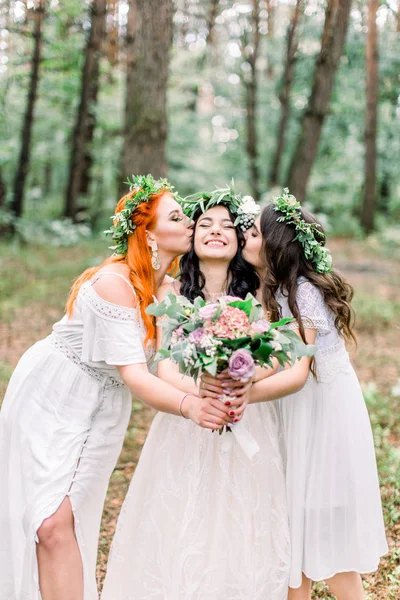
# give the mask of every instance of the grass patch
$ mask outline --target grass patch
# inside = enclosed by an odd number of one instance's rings
[[[362,331],[368,333],[373,333],[385,327],[392,326],[399,320],[400,310],[400,302],[384,298],[384,297],[358,290],[356,293],[352,304],[356,314],[356,326],[358,331]]]
[[[62,307],[65,303],[68,292],[73,280],[83,271],[87,268],[103,261],[108,252],[107,247],[103,240],[94,239],[83,243],[76,247],[63,248],[24,246],[0,243],[0,319],[4,322],[12,321],[16,309],[26,307],[29,303],[45,304],[51,307]]]

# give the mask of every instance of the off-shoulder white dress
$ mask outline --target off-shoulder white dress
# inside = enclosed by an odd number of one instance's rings
[[[302,583],[302,572],[314,581],[325,580],[340,572],[355,571],[361,573],[371,572],[377,569],[380,557],[386,553],[387,549],[373,439],[369,417],[361,389],[344,344],[335,327],[333,316],[326,305],[320,291],[303,277],[299,282],[297,302],[304,327],[316,330],[315,377],[310,376],[304,388],[297,393],[281,399],[279,403],[286,448],[286,475],[292,550],[290,586],[297,589]],[[291,316],[286,297],[282,293],[278,298],[284,318]],[[298,328],[294,322],[290,327]]]
[[[29,349],[21,358],[11,378],[0,414],[0,600],[40,600],[36,553],[37,531],[44,519],[55,512],[67,495],[74,510],[76,534],[83,561],[84,583],[84,600],[97,600],[98,594],[95,577],[98,538],[102,509],[109,479],[120,452],[131,411],[131,394],[121,379],[115,366],[147,362],[143,345],[145,333],[138,311],[106,302],[93,289],[94,278],[80,288],[71,319],[65,317],[54,325],[52,334]]]
[[[286,600],[290,559],[290,549],[284,473],[280,448],[281,443],[277,405],[271,402],[247,407],[243,423],[261,448],[251,461],[236,442],[231,449],[224,448],[223,437],[180,417],[159,413],[155,416],[120,515],[111,551],[101,600]]]

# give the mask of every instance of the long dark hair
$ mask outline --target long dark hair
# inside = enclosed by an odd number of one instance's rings
[[[239,226],[235,226],[238,242],[238,249],[231,261],[228,268],[228,278],[230,280],[226,294],[243,298],[249,293],[255,295],[260,283],[259,278],[254,268],[243,258],[242,249],[245,244],[245,238],[243,233]],[[187,298],[192,301],[198,296],[204,297],[203,291],[205,284],[205,279],[204,275],[200,269],[199,259],[195,253],[194,248],[194,241],[196,229],[199,217],[204,213],[200,207],[193,216],[194,226],[194,231],[192,239],[191,247],[188,253],[181,258],[180,265],[180,276],[181,286],[180,293]],[[228,206],[222,205],[227,209],[231,221],[235,222],[235,217],[230,211]]]
[[[270,204],[264,208],[261,217],[261,230],[263,241],[262,257],[265,264],[265,273],[262,285],[262,294],[265,305],[271,313],[271,320],[277,320],[280,316],[280,307],[276,297],[279,288],[287,296],[289,308],[293,316],[298,321],[301,337],[305,342],[304,328],[296,301],[296,297],[299,284],[298,280],[301,275],[319,289],[323,296],[325,302],[334,317],[335,326],[339,334],[347,340],[357,341],[352,329],[354,322],[354,312],[350,304],[353,297],[353,288],[338,272],[334,271],[322,274],[316,271],[313,264],[305,257],[302,245],[298,240],[294,241],[296,234],[294,226],[276,220],[282,214]],[[304,220],[308,223],[316,223],[320,232],[325,233],[323,227],[311,213],[302,208],[301,213]]]

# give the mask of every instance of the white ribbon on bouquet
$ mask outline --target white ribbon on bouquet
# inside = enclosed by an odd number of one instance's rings
[[[250,434],[242,420],[240,421],[229,425],[231,431],[224,431],[221,436],[221,451],[224,453],[231,451],[235,442],[236,441],[250,460],[259,452],[260,448],[254,437]],[[225,403],[225,401],[231,399],[228,396],[221,398],[221,401]]]

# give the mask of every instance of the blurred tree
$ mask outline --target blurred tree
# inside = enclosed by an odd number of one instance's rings
[[[286,132],[290,114],[290,95],[293,78],[293,74],[298,46],[298,39],[297,28],[301,14],[304,9],[304,0],[296,0],[296,4],[294,8],[291,20],[288,27],[286,49],[286,54],[283,74],[278,95],[281,106],[281,111],[279,123],[276,147],[268,180],[270,185],[274,186],[278,184],[280,180],[280,173],[283,150],[284,150]]]
[[[102,43],[105,32],[106,0],[93,0],[90,8],[91,22],[85,53],[85,61],[81,76],[81,88],[80,101],[77,113],[72,139],[68,185],[66,193],[64,215],[75,220],[77,215],[77,198],[81,191],[87,192],[90,180],[90,170],[92,163],[90,144],[92,140],[96,123],[96,107],[99,85],[99,72]]]
[[[166,98],[170,57],[170,50],[172,43],[173,0],[165,0],[161,3],[157,0],[130,0],[129,6],[134,12],[132,18],[136,23],[129,37],[126,82],[127,80],[123,147],[121,161],[121,172],[124,180],[133,173],[151,173],[156,177],[165,176],[167,171],[166,154],[167,121],[166,106]]]
[[[397,13],[397,33],[400,33],[400,0],[398,0]]]
[[[207,25],[207,31],[208,29],[206,40],[206,44],[212,45],[214,41],[215,22],[218,14],[219,0],[211,0]]]
[[[3,176],[1,165],[0,166],[0,208],[5,206],[6,194],[6,185]]]
[[[260,45],[260,4],[259,0],[252,0],[251,27],[251,39],[247,40],[247,32],[244,33],[244,46],[243,53],[245,58],[250,66],[249,73],[244,75],[243,79],[245,88],[246,100],[247,128],[247,142],[246,146],[249,164],[249,179],[252,196],[258,201],[260,197],[259,182],[259,164],[257,126],[256,120],[258,83],[257,62]]]
[[[267,75],[271,80],[274,75],[274,66],[272,54],[269,50],[269,47],[272,42],[274,36],[275,24],[275,16],[276,8],[273,3],[273,0],[266,0],[267,12],[267,38],[268,42],[267,49]]]
[[[296,147],[292,159],[287,180],[289,189],[300,201],[304,201],[306,194],[306,190],[312,167],[316,156],[323,123],[328,112],[335,76],[344,47],[345,43],[352,0],[328,0],[324,26],[321,43],[321,48],[316,61],[311,94],[301,122],[301,128]]]
[[[364,192],[361,219],[361,223],[364,229],[368,233],[374,229],[375,212],[376,206],[376,166],[377,144],[377,119],[378,97],[379,82],[378,65],[378,39],[376,18],[379,5],[379,0],[368,0],[368,17],[367,32],[366,55],[366,103],[365,126],[365,171]]]
[[[18,217],[22,216],[25,185],[29,168],[31,139],[34,120],[34,112],[38,88],[42,46],[42,30],[46,7],[45,0],[37,0],[34,9],[31,14],[34,25],[33,37],[34,41],[33,53],[31,61],[31,69],[28,95],[21,135],[21,141],[19,158],[14,183],[14,192],[11,207],[12,212]]]
[[[110,0],[108,4],[108,12],[107,21],[108,25],[107,30],[107,56],[109,61],[111,65],[115,66],[118,61],[119,42],[118,29],[118,8],[119,0]]]

